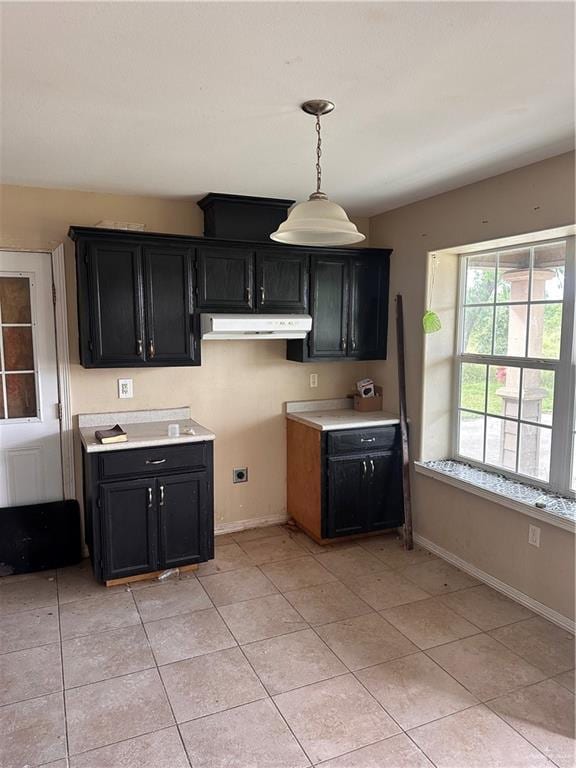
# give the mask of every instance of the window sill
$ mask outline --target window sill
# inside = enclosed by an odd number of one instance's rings
[[[414,462],[415,471],[423,475],[428,476],[484,498],[490,501],[512,509],[552,525],[572,532],[576,532],[576,500],[556,496],[531,486],[508,479],[497,473],[475,468],[464,463],[446,459],[437,461],[423,462]],[[548,508],[535,507],[535,501],[547,503]]]

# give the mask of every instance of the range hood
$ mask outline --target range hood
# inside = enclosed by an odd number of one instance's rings
[[[310,315],[296,314],[283,315],[255,314],[201,314],[201,321],[202,340],[236,340],[259,339],[304,339],[312,326],[312,319]]]

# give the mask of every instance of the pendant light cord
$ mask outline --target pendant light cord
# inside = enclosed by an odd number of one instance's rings
[[[322,154],[321,147],[322,143],[321,136],[320,115],[317,113],[316,118],[317,148],[316,149],[317,160],[316,165],[316,175],[317,181],[316,188],[316,192],[319,193],[321,192],[321,184],[322,172],[321,168],[320,159]]]

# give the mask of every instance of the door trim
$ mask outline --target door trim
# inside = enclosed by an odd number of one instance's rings
[[[64,250],[64,246],[61,244],[51,252],[52,266],[52,277],[54,292],[54,311],[59,399],[61,408],[60,415],[60,423],[63,489],[65,499],[76,499],[74,451],[74,435],[72,415],[71,390],[71,377],[69,349]]]

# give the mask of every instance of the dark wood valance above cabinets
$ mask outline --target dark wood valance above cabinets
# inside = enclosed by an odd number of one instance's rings
[[[388,299],[389,249],[366,249],[297,248],[275,244],[71,226],[69,234],[76,244],[77,289],[79,322],[80,358],[83,367],[200,366],[200,313],[309,313],[312,317],[312,331],[306,340],[287,342],[287,359],[300,362],[352,359],[386,359]]]

